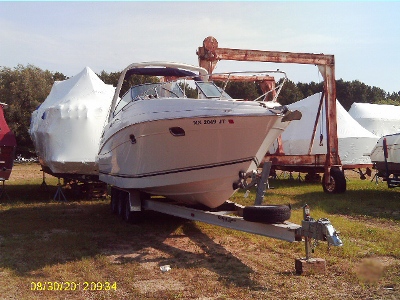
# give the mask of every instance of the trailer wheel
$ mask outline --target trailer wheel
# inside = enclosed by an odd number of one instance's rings
[[[111,211],[113,214],[117,214],[118,212],[118,206],[119,190],[115,188],[111,188],[111,198],[110,207]]]
[[[330,175],[331,182],[328,184],[325,183],[325,173],[322,179],[322,184],[324,192],[332,194],[335,193],[344,193],[346,190],[346,180],[343,172],[338,168],[331,168]]]
[[[243,219],[247,221],[255,222],[270,223],[268,224],[277,223],[281,223],[289,219],[291,215],[291,210],[290,206],[284,205],[262,205],[258,206],[248,206],[244,207],[243,212]]]

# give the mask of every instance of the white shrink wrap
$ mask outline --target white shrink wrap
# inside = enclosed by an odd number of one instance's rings
[[[101,133],[107,119],[109,109],[115,89],[112,85],[106,84],[87,66],[78,74],[66,80],[55,82],[47,98],[32,114],[29,132],[34,144],[40,162],[46,172],[56,174],[98,175],[98,167],[95,159],[98,152]]]
[[[356,121],[348,113],[336,99],[337,114],[339,153],[340,158],[343,165],[366,164],[371,164],[369,154],[375,145],[379,137],[370,132],[364,128]],[[304,155],[308,154],[309,149],[320,100],[321,94],[317,93],[295,103],[288,105],[290,110],[299,110],[302,114],[301,120],[291,123],[288,127],[282,134],[282,142],[285,155]],[[323,103],[322,112],[319,117],[314,142],[312,148],[311,154],[326,154],[327,143],[325,108],[325,103]],[[273,154],[276,150],[277,145],[276,142],[269,152]]]

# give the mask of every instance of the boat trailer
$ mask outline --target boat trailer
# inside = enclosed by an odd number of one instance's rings
[[[272,223],[248,221],[243,218],[243,212],[247,207],[230,201],[227,201],[222,205],[215,209],[192,207],[185,206],[164,198],[157,198],[143,197],[143,193],[137,190],[131,189],[120,189],[112,186],[111,199],[111,209],[113,213],[117,213],[127,222],[138,222],[141,218],[143,211],[154,211],[190,220],[194,221],[198,221],[227,228],[259,235],[290,242],[297,242],[304,241],[306,254],[305,258],[296,259],[295,264],[297,274],[318,273],[325,273],[325,260],[311,257],[314,250],[312,240],[317,241],[326,241],[328,245],[339,246],[343,244],[337,232],[327,218],[316,220],[310,217],[310,207],[306,204],[303,208],[303,214],[304,218],[301,225],[296,224],[286,221],[279,223]],[[253,208],[260,207],[268,182],[268,175],[272,164],[265,163],[261,175],[253,178],[256,183],[247,185],[247,187],[257,185],[257,194]]]

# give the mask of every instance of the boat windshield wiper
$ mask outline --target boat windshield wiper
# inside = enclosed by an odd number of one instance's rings
[[[164,87],[162,87],[162,89],[172,94],[178,98],[180,98],[180,96],[171,90]]]

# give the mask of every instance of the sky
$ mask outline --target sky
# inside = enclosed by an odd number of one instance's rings
[[[88,65],[95,73],[120,71],[133,62],[152,61],[172,61],[198,65],[196,51],[206,37],[213,36],[218,40],[219,47],[228,48],[330,54],[334,55],[336,79],[347,81],[358,80],[370,86],[376,86],[390,93],[400,91],[400,77],[398,73],[400,65],[400,2],[345,2],[304,2],[264,1],[248,2],[228,1],[216,2],[156,1],[142,2],[0,2],[0,67],[14,68],[19,64],[26,65],[31,64],[44,70],[60,72],[69,77],[76,75]],[[319,82],[323,80],[316,66],[306,65],[219,61],[215,72],[238,71],[261,71],[279,69],[285,71],[292,82]]]

